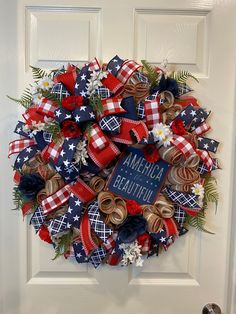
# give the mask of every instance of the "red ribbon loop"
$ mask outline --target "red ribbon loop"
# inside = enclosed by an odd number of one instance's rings
[[[96,194],[88,185],[79,178],[76,182],[75,184],[72,184],[68,186],[68,190],[75,195],[83,202],[89,202],[95,198]]]
[[[81,238],[84,250],[86,255],[88,256],[91,252],[97,248],[98,248],[98,245],[93,241],[91,233],[91,228],[88,215],[88,211],[86,210],[82,217],[80,226],[80,230]]]

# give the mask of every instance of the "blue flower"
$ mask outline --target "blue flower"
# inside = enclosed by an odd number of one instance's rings
[[[35,173],[31,173],[33,174],[26,174],[21,177],[20,182],[18,186],[18,190],[22,193],[23,197],[27,200],[33,200],[36,196],[39,191],[44,188],[45,184],[45,182],[41,176]]]
[[[176,80],[173,79],[168,77],[166,79],[164,75],[163,74],[160,80],[159,85],[154,87],[153,88],[151,92],[151,93],[155,93],[155,92],[159,91],[159,93],[168,90],[166,91],[170,91],[175,97],[178,97],[178,93],[179,93],[178,89],[178,85],[176,81]]]
[[[118,236],[123,243],[130,243],[134,241],[137,237],[145,232],[147,228],[147,222],[143,216],[141,215],[137,216],[137,215],[133,216],[129,216],[126,220],[123,225],[121,225],[118,231]]]

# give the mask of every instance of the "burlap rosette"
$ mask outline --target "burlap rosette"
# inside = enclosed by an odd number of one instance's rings
[[[144,82],[140,81],[137,75],[135,74],[133,75],[132,75],[127,84],[124,86],[123,97],[133,96],[136,103],[138,103],[146,98],[149,94],[149,84]]]
[[[57,173],[51,179],[46,181],[45,186],[45,188],[40,191],[37,195],[37,201],[40,203],[46,198],[51,195],[52,195],[60,189],[65,185],[65,183],[62,177]]]
[[[181,151],[176,148],[177,147],[173,146],[166,147],[163,146],[159,148],[159,154],[162,159],[168,163],[172,165],[178,165],[182,163],[184,161],[184,157]]]
[[[105,184],[105,180],[102,178],[98,176],[95,176],[91,178],[89,184],[92,189],[97,193],[101,192],[104,188]]]
[[[163,221],[164,219],[173,217],[175,210],[174,205],[162,194],[158,195],[158,200],[153,204],[155,205],[144,205],[142,206],[143,210],[143,215],[146,220],[147,220],[148,226],[148,231],[156,233],[160,231],[164,226],[164,222]]]
[[[164,113],[163,111],[162,120],[163,118],[163,123],[168,124],[177,117],[180,112],[181,112],[182,108],[182,106],[177,104],[174,104],[168,108]]]
[[[120,224],[126,219],[127,215],[127,210],[125,201],[121,198],[113,195],[112,193],[108,192],[100,192],[98,195],[98,204],[100,211],[104,214],[105,218],[105,223],[111,223],[115,225],[119,225]]]
[[[172,167],[169,173],[168,174],[166,184],[169,184],[175,190],[186,192],[190,192],[192,187],[194,183],[196,183],[200,182],[200,175],[198,171],[192,168],[186,167]]]

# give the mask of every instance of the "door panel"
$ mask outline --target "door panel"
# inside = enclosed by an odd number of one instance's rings
[[[232,31],[235,24],[233,13],[236,8],[233,1],[219,1],[214,4],[210,1],[171,1],[137,0],[123,1],[105,0],[101,1],[22,0],[9,3],[2,3],[3,11],[7,13],[1,20],[2,37],[5,43],[3,55],[0,62],[5,79],[2,83],[1,102],[5,105],[1,117],[1,161],[2,173],[6,184],[1,184],[1,244],[4,252],[1,256],[2,284],[2,314],[29,314],[33,311],[37,314],[87,313],[110,314],[156,313],[173,314],[199,314],[206,303],[213,302],[219,304],[225,314],[230,312],[227,308],[227,296],[231,206],[232,187],[233,141],[234,88],[235,44],[232,39]],[[175,244],[157,258],[146,259],[144,268],[114,268],[105,265],[96,270],[85,265],[80,265],[73,261],[61,259],[52,262],[54,251],[50,246],[39,241],[32,228],[27,226],[28,221],[22,221],[21,214],[10,210],[13,206],[11,198],[11,175],[10,162],[6,160],[8,141],[14,137],[11,132],[20,113],[14,104],[5,98],[5,94],[18,95],[31,80],[30,65],[51,69],[68,62],[82,64],[94,57],[105,62],[109,61],[116,54],[125,58],[144,59],[158,66],[166,58],[172,67],[191,70],[199,79],[201,84],[194,84],[195,94],[202,104],[213,111],[212,130],[211,136],[222,143],[219,154],[224,169],[216,174],[219,184],[220,200],[216,216],[214,208],[209,208],[208,228],[217,232],[214,236],[199,233],[192,230],[184,237],[177,239]]]

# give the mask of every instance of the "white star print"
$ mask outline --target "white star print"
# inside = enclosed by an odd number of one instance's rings
[[[71,117],[71,115],[70,114],[66,114],[65,120],[66,119],[70,119]]]
[[[213,144],[216,142],[213,140],[210,141],[212,145]]]
[[[75,202],[75,206],[79,206],[81,203],[81,201],[80,200],[76,200]]]
[[[80,92],[80,95],[84,97],[86,96],[86,92],[84,90]]]
[[[209,147],[209,145],[207,143],[202,146],[207,150]]]
[[[77,82],[75,85],[75,89],[76,89],[80,86],[79,85]]]
[[[18,156],[17,161],[18,164],[21,160]]]
[[[62,114],[60,110],[59,110],[55,112],[55,115],[58,117]]]
[[[185,111],[182,111],[181,114],[181,116],[185,116],[186,115]]]
[[[85,111],[86,110],[86,106],[81,106],[80,109],[80,111]]]
[[[77,253],[76,255],[78,258],[82,257],[82,254],[81,253]]]
[[[118,64],[115,68],[117,69],[117,72],[120,68],[120,67]]]
[[[79,122],[80,118],[80,116],[76,115],[75,117],[75,121],[78,122]]]
[[[193,118],[196,114],[196,113],[193,109],[190,113],[190,116],[191,114]]]
[[[69,168],[65,171],[69,174],[73,172],[74,171],[70,168]]]
[[[24,162],[28,160],[30,158],[27,156],[25,157],[24,158]]]
[[[85,80],[86,79],[86,75],[84,73],[81,77],[81,80]]]
[[[55,167],[57,172],[63,171],[61,169],[61,168],[62,167],[57,166]]]
[[[60,154],[62,157],[65,155],[65,151],[63,149]]]
[[[200,142],[201,142],[203,138],[199,137],[198,140]]]
[[[63,160],[63,162],[66,167],[68,167],[69,163],[70,164],[67,158],[64,162]]]
[[[68,207],[68,213],[70,213],[71,214],[73,209],[70,207]]]
[[[76,215],[73,217],[74,221],[79,221],[79,217],[80,216]]]
[[[29,147],[25,149],[27,150],[26,151],[29,153],[33,150],[31,149],[33,148]]]
[[[118,62],[118,60],[117,59],[113,59],[113,62]]]
[[[165,237],[161,237],[160,240],[162,243],[166,241],[166,238]]]
[[[67,228],[70,228],[71,226],[71,224],[69,223],[67,223]]]
[[[21,128],[19,126],[16,130],[17,133],[20,133],[21,132]]]
[[[93,112],[89,113],[90,117],[90,118],[94,119],[95,117],[94,113]]]
[[[74,150],[75,146],[73,143],[69,145],[69,150]]]

